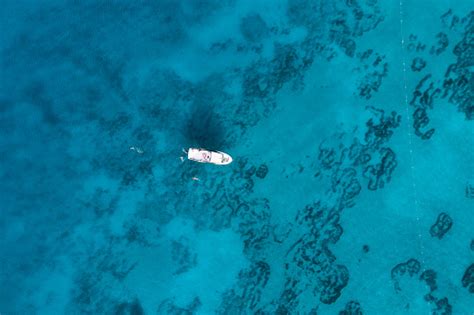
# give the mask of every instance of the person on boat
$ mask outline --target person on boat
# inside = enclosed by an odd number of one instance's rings
[[[211,154],[207,152],[202,152],[202,156],[204,160],[211,161]]]

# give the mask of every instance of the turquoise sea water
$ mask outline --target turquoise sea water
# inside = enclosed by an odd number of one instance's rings
[[[224,0],[96,1],[5,1],[1,3],[0,144],[0,239],[1,243],[0,314],[474,314],[474,7],[470,1],[389,0],[341,1],[302,0],[270,1]],[[200,147],[225,151],[234,156],[233,164],[223,167],[180,161],[181,148]]]

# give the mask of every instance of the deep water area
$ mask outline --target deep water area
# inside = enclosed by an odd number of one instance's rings
[[[0,5],[0,249],[0,314],[171,314],[178,315],[201,314],[467,314],[474,314],[474,5],[472,1],[386,0],[264,0],[50,1],[4,0]],[[232,165],[222,166],[180,160],[183,148],[200,147],[227,152],[233,157]]]

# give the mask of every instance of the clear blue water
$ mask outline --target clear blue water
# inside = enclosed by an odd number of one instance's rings
[[[167,0],[155,1],[7,1],[2,2],[1,18],[0,141],[0,237],[1,241],[0,314],[472,314],[474,310],[474,41],[474,13],[471,1],[364,0],[328,1]],[[235,161],[224,167],[180,161],[181,148],[202,147],[229,152]]]

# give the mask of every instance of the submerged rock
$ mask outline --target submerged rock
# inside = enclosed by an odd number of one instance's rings
[[[436,281],[437,275],[435,271],[431,269],[427,269],[429,270],[425,270],[420,276],[420,280],[425,281],[426,283],[430,288],[431,292],[432,292],[437,289],[437,286]]]
[[[474,97],[472,91],[472,84],[474,76],[472,69],[472,61],[474,57],[474,46],[472,43],[472,39],[474,32],[474,11],[470,11],[462,20],[465,24],[463,38],[455,46],[453,52],[457,59],[455,64],[451,64],[446,71],[445,78],[443,85],[445,89],[443,97],[449,96],[449,102],[457,106],[458,111],[464,113],[466,120],[474,120]]]
[[[118,315],[143,315],[144,311],[141,305],[137,299],[131,303],[127,302],[122,303],[118,305],[115,314]]]
[[[444,52],[449,44],[449,41],[446,33],[441,32],[437,34],[436,37],[438,39],[437,44],[436,46],[432,46],[430,50],[430,54],[440,55],[440,54]]]
[[[340,315],[363,315],[363,314],[360,303],[356,301],[348,301],[350,302],[346,303],[344,310],[340,311],[339,314]]]
[[[431,236],[433,237],[437,237],[438,239],[442,239],[445,234],[450,230],[453,224],[452,218],[447,214],[443,212],[444,213],[440,213],[435,223],[431,226],[430,231]]]
[[[448,315],[452,314],[452,306],[450,305],[447,297],[439,298],[436,293],[437,287],[437,273],[431,269],[424,270],[420,276],[421,277],[415,278],[414,276],[419,273],[422,268],[420,262],[415,259],[411,259],[406,262],[396,265],[392,270],[392,279],[394,283],[396,292],[401,292],[402,290],[400,284],[405,282],[400,281],[402,277],[408,276],[414,280],[425,282],[429,290],[423,297],[425,301],[431,305],[431,314],[443,314]],[[409,308],[409,304],[407,304],[407,309]]]
[[[474,183],[467,183],[465,191],[465,195],[467,198],[474,199]]]
[[[407,274],[411,277],[413,277],[413,275],[418,274],[421,268],[421,263],[417,260],[413,258],[404,263],[401,263],[392,268],[391,273],[391,278],[394,283],[395,289],[397,291],[401,291],[401,288],[399,282],[401,277]]]
[[[260,165],[256,172],[256,176],[259,178],[264,179],[268,172],[268,168],[265,164],[261,164],[263,165]]]
[[[417,72],[418,72],[425,68],[426,64],[426,61],[419,57],[417,57],[413,59],[411,66],[412,71]]]
[[[345,266],[341,265],[336,265],[332,270],[332,272],[328,272],[328,277],[322,282],[325,286],[320,296],[320,301],[326,304],[332,304],[338,299],[341,294],[342,289],[346,286],[349,280],[349,271]]]
[[[468,288],[469,292],[474,294],[474,263],[473,263],[466,269],[462,279],[462,283],[463,287]]]

